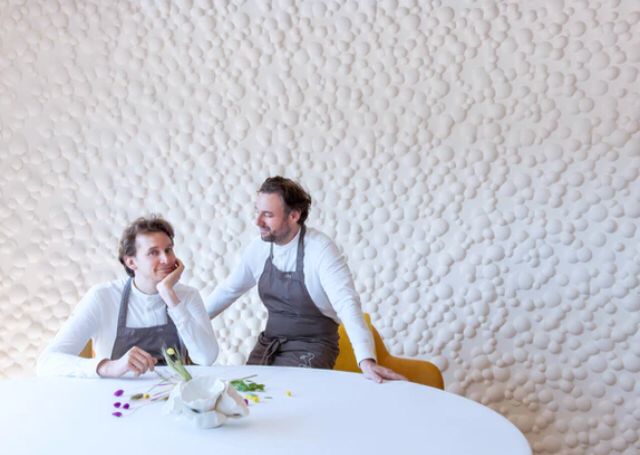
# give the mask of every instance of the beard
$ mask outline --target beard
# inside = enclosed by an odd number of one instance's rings
[[[274,234],[270,231],[266,233],[261,233],[261,239],[266,242],[274,242],[275,238]]]
[[[281,229],[277,230],[273,230],[269,228],[265,228],[268,230],[265,232],[261,232],[261,239],[266,242],[277,243],[282,240],[287,238],[291,232],[291,229],[285,225]]]

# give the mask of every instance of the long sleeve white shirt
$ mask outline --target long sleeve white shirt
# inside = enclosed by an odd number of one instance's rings
[[[92,287],[83,298],[52,341],[38,358],[37,371],[39,375],[60,375],[86,377],[97,377],[97,365],[102,359],[110,359],[116,337],[121,296],[128,277]],[[137,328],[154,326],[166,324],[168,315],[175,324],[178,334],[188,351],[193,362],[200,365],[212,365],[218,354],[218,345],[201,297],[198,291],[191,287],[178,283],[174,288],[180,302],[174,307],[168,307],[158,294],[149,295],[143,293],[132,284],[127,314],[127,327]],[[91,338],[96,355],[93,359],[80,358],[78,355]]]
[[[307,228],[304,240],[304,281],[311,298],[322,314],[332,319],[338,323],[342,322],[353,346],[357,362],[367,358],[376,359],[375,347],[373,338],[364,320],[358,295],[355,289],[351,274],[344,258],[332,240],[324,234],[312,228]],[[217,316],[257,283],[263,271],[265,262],[269,255],[271,244],[258,237],[246,248],[240,263],[226,280],[217,286],[210,296],[206,299],[206,309],[211,318]],[[300,230],[295,238],[285,245],[273,244],[273,265],[282,272],[295,271]]]

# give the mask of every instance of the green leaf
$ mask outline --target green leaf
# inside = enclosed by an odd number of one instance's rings
[[[266,385],[258,383],[248,380],[238,379],[230,381],[230,383],[237,391],[242,392],[264,392],[265,386]]]

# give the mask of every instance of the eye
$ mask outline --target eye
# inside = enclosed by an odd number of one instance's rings
[[[152,250],[147,254],[150,256],[157,256],[159,254],[158,250]]]
[[[169,248],[165,249],[165,254],[172,254],[173,252],[173,248]]]

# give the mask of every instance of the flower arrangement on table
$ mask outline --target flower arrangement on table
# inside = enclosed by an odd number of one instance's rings
[[[230,418],[239,418],[249,414],[248,403],[236,390],[245,391],[264,391],[264,384],[258,384],[245,378],[231,381],[225,381],[213,376],[201,376],[193,378],[186,368],[180,355],[174,348],[167,348],[163,353],[166,363],[177,375],[166,375],[155,370],[162,380],[144,393],[137,393],[130,396],[131,401],[147,401],[148,403],[167,400],[163,412],[167,414],[173,414],[190,422],[198,428],[211,428],[218,427],[226,422]],[[117,410],[112,414],[118,418],[124,415],[124,411],[133,412],[141,407],[118,401],[113,404]],[[117,397],[122,397],[125,391],[119,390],[113,394]]]

